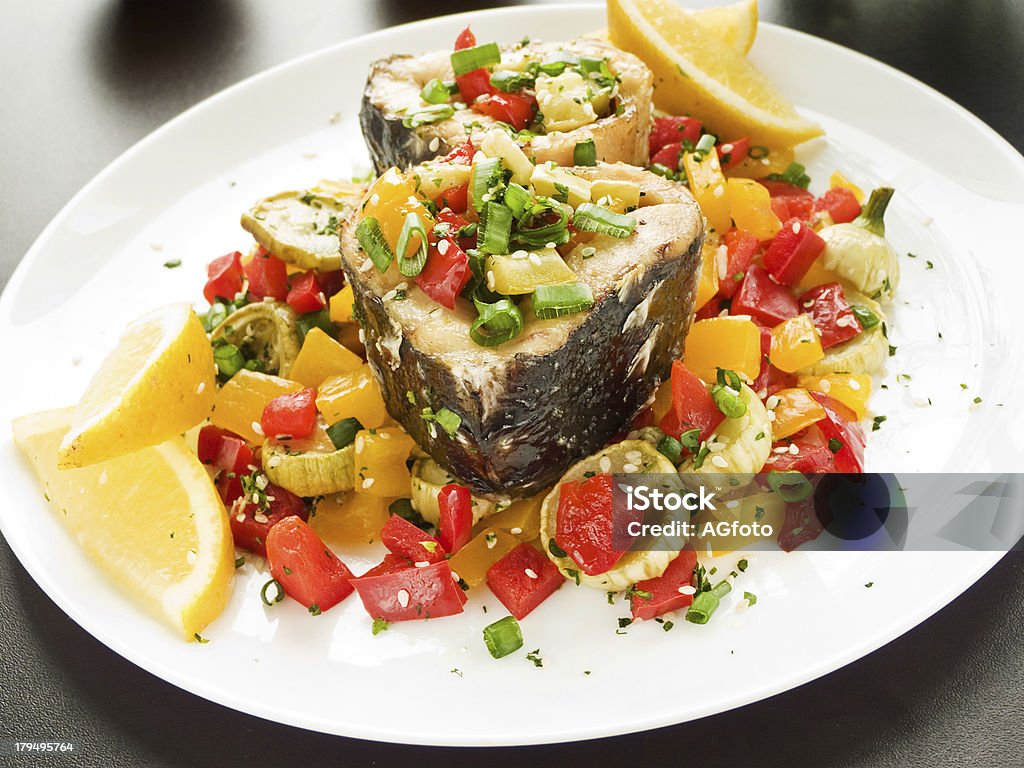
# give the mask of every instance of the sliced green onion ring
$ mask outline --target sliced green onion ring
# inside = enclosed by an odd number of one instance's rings
[[[610,210],[591,203],[582,203],[575,211],[572,222],[574,227],[580,231],[594,232],[618,238],[627,238],[635,231],[636,223],[635,217],[616,213]]]
[[[523,319],[520,309],[509,299],[505,298],[493,303],[486,303],[474,300],[479,316],[471,326],[470,335],[474,342],[485,347],[491,347],[500,345],[515,337],[523,328]]]
[[[516,619],[512,616],[507,616],[487,626],[482,630],[485,644],[492,657],[496,659],[504,657],[520,649],[523,645],[523,639],[520,627]]]
[[[535,75],[528,72],[506,71],[497,71],[492,74],[490,78],[490,84],[494,87],[504,92],[513,92],[533,87],[535,83]]]
[[[454,116],[455,110],[453,106],[445,103],[446,104],[437,104],[417,110],[407,112],[402,119],[402,123],[404,127],[414,129],[426,124],[438,122]]]
[[[353,443],[358,432],[365,428],[357,418],[351,417],[340,420],[326,428],[326,434],[336,449],[340,450],[347,447]]]
[[[501,63],[501,53],[497,43],[491,42],[456,51],[451,54],[450,60],[455,76],[460,76],[481,68],[497,65]]]
[[[575,166],[597,166],[597,154],[595,142],[590,138],[575,144],[573,157]]]
[[[787,471],[770,471],[766,478],[770,488],[785,501],[789,503],[794,503],[802,501],[810,497],[814,489],[812,484],[802,473],[792,470]]]
[[[503,183],[503,167],[500,158],[484,158],[474,162],[471,177],[471,190],[473,207],[480,214],[487,202],[496,197]]]
[[[397,245],[398,267],[401,274],[407,277],[415,277],[421,272],[426,262],[428,250],[428,242],[427,233],[422,220],[416,212],[411,212],[406,215]],[[408,256],[408,249],[413,237],[418,238],[418,243],[412,256]]]
[[[569,241],[568,225],[569,217],[566,209],[555,200],[545,197],[540,197],[525,210],[514,237],[516,242],[535,248],[544,247],[548,244],[561,245]],[[529,226],[536,220],[540,219],[554,213],[558,219],[536,227]]]
[[[478,250],[487,254],[502,254],[508,252],[513,217],[512,210],[504,204],[489,201],[484,208],[484,215],[482,219],[482,228],[478,230]]]
[[[532,303],[534,314],[541,319],[548,319],[571,315],[588,309],[593,306],[594,300],[592,290],[588,285],[581,283],[565,283],[553,285],[541,285],[534,290]]]
[[[425,84],[420,93],[420,97],[429,104],[446,104],[452,95],[457,92],[457,86],[453,83],[449,84],[437,78],[433,78]]]
[[[260,596],[262,601],[266,606],[270,607],[284,599],[285,593],[283,587],[277,579],[271,579],[264,584],[260,591]],[[273,596],[268,595],[268,590],[272,587],[276,590]]]
[[[528,208],[533,202],[533,196],[527,189],[520,185],[513,182],[508,185],[504,194],[504,204],[512,210],[513,215],[517,220],[522,218],[525,214]]]
[[[356,227],[356,237],[362,249],[366,252],[373,263],[381,272],[386,272],[394,258],[394,254],[387,242],[380,227],[378,220],[372,216],[365,216]]]

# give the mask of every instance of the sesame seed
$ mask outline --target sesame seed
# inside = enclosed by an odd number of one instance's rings
[[[626,453],[625,456],[628,461],[633,463],[638,464],[642,462],[642,454],[638,451],[634,450]]]
[[[806,301],[805,301],[801,304],[805,308],[812,308],[815,304],[815,300],[811,299]]]
[[[493,271],[487,271],[487,284],[489,289],[493,291],[495,288],[495,276]]]
[[[513,535],[518,535],[522,534],[523,530],[521,527],[514,527],[510,529],[510,533]]]
[[[255,484],[259,490],[265,490],[269,483],[268,479],[265,475],[261,474],[256,476],[255,480]]]
[[[277,467],[281,464],[283,460],[281,456],[275,455],[268,460],[266,465],[268,469],[273,469]]]
[[[261,513],[256,513],[253,518],[256,523],[264,524],[268,522],[268,517]]]
[[[596,249],[592,246],[587,246],[582,249],[581,253],[584,258],[590,258],[596,254]]]
[[[679,587],[678,590],[679,593],[685,595],[692,595],[696,593],[696,588],[688,584],[686,584]]]
[[[261,424],[254,420],[251,424],[251,428],[254,433],[263,437],[264,433]]]
[[[554,249],[555,247],[555,243],[553,242],[548,242],[545,247],[548,249]]]
[[[724,443],[716,441],[707,444],[707,446],[710,452],[715,453],[722,451],[726,447]]]
[[[530,262],[536,266],[541,266],[542,264],[540,257],[535,253],[531,253],[528,258]]]
[[[781,455],[781,454],[785,454],[789,453],[789,446],[780,446],[773,449],[773,453]]]
[[[438,242],[437,247],[438,252],[442,255],[446,255],[449,249],[449,243],[447,239],[443,239]]]
[[[857,391],[861,389],[860,383],[856,380],[851,378],[848,382],[848,385],[851,390]]]
[[[378,193],[374,193],[369,200],[370,204],[375,206],[380,203],[380,197]]]
[[[611,459],[607,456],[603,456],[599,461],[599,467],[602,473],[608,473],[611,468]]]
[[[237,514],[235,518],[237,522],[241,523],[245,522],[245,516],[244,512],[241,512]]]
[[[206,384],[206,383],[201,381],[197,388],[196,393],[198,395],[203,394],[201,393],[205,390]]]
[[[366,272],[370,271],[373,267],[372,261],[368,258],[364,259],[359,268],[361,272]]]
[[[375,479],[373,478],[365,478],[362,483],[362,489],[369,489],[374,483]]]
[[[518,260],[524,259],[528,258],[529,254],[527,251],[520,249],[515,251],[511,254],[511,258]]]
[[[531,579],[538,579],[538,576],[536,572],[529,568],[525,568],[524,572],[527,577]]]
[[[792,230],[794,234],[798,234],[801,230],[802,226],[800,222],[796,222],[793,226],[793,230]]]
[[[712,456],[711,461],[714,466],[721,468],[725,468],[729,465],[725,458],[717,454]]]
[[[767,413],[768,418],[770,422],[774,422],[776,420],[776,416],[773,410],[768,410]]]
[[[712,195],[716,198],[720,198],[724,196],[725,192],[725,187],[721,185],[716,187]]]
[[[723,154],[728,154],[732,152],[733,148],[733,144],[727,143],[723,145],[722,144],[721,149]]]
[[[626,463],[623,467],[624,472],[629,473],[634,473],[638,471],[637,465],[630,463]]]
[[[789,453],[792,455],[798,455],[800,451],[799,447],[796,443],[789,445]]]
[[[454,571],[451,571],[451,576],[453,580],[453,581],[458,582],[460,581],[460,577],[458,573]]]
[[[396,597],[400,605],[404,608],[408,606],[410,599],[410,595],[408,591],[404,589],[400,589],[397,593]]]
[[[384,294],[382,298],[383,301],[386,302],[393,300],[397,294],[396,290],[392,289]]]
[[[427,561],[418,561],[414,563],[414,567],[421,568],[426,567],[431,564]]]
[[[773,395],[768,397],[765,403],[766,407],[770,410],[774,409],[780,404],[780,399],[777,395]]]
[[[827,394],[829,393],[831,387],[831,383],[828,379],[823,379],[819,381],[819,387],[821,392]]]
[[[739,507],[739,500],[733,500],[726,502],[725,507],[728,509],[734,509]]]
[[[440,145],[440,141],[439,137],[435,137],[429,142],[428,146],[431,152],[436,152]]]

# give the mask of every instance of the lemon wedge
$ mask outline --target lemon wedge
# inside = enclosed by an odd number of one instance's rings
[[[742,55],[746,55],[753,45],[757,34],[758,12],[757,0],[742,0],[733,4],[691,11],[687,11],[675,3],[670,3],[678,15],[673,24],[682,24],[688,20],[697,22],[708,33],[716,37],[728,46]]]
[[[83,549],[121,588],[137,597],[152,613],[165,620],[186,639],[194,639],[221,612],[229,599],[234,570],[234,552],[227,514],[205,468],[181,437],[117,458],[78,469],[59,470],[57,466],[58,448],[77,409],[67,408],[17,418],[12,424],[15,443],[32,465],[53,508]]]
[[[156,445],[183,433],[206,418],[212,407],[215,391],[215,369],[211,345],[197,316],[188,304],[173,304],[154,311],[129,324],[116,349],[103,362],[72,415],[70,427],[59,447],[58,463],[61,468],[81,467]]]
[[[754,145],[764,145],[777,149],[793,146],[823,133],[819,125],[800,116],[790,102],[740,52],[706,29],[706,22],[688,23],[689,16],[678,8],[673,0],[608,0],[607,6],[610,38],[613,44],[640,57],[653,72],[655,79],[654,101],[657,107],[671,114],[689,114],[701,119],[710,129],[728,140],[749,137]]]

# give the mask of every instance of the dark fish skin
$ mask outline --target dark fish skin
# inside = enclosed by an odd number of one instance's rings
[[[678,258],[658,262],[635,281],[625,303],[613,292],[601,298],[561,348],[541,356],[519,353],[512,360],[496,401],[485,408],[482,395],[434,357],[416,348],[404,336],[399,349],[400,364],[393,370],[380,347],[371,340],[387,337],[391,328],[384,301],[370,290],[347,259],[345,265],[367,341],[368,360],[377,375],[389,413],[440,464],[477,493],[529,496],[551,486],[572,463],[604,446],[616,433],[624,430],[669,373],[672,361],[681,355],[683,342],[692,319],[703,238],[701,233]],[[421,413],[426,406],[436,411],[445,406],[463,416],[454,440],[436,425],[433,435]],[[641,378],[628,377],[628,371],[657,325],[661,325]],[[623,331],[627,318],[656,286],[657,290],[642,323]],[[415,393],[416,403],[409,402],[408,392]],[[608,384],[628,380],[627,384],[616,387]]]
[[[389,118],[384,111],[374,107],[367,90],[363,98],[359,118],[362,133],[374,165],[375,172],[379,175],[392,166],[404,168],[433,158],[439,152],[430,152],[429,141],[423,139],[415,129],[405,128],[400,119]],[[450,148],[446,144],[442,149],[446,150]]]

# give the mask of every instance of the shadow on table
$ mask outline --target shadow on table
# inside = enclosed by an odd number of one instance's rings
[[[1021,676],[1018,627],[1024,615],[1018,596],[1024,591],[1024,557],[1014,552],[956,602],[885,649],[799,689],[733,711],[688,724],[630,736],[567,745],[495,751],[438,749],[384,745],[307,732],[250,717],[208,702],[166,684],[119,658],[66,618],[37,588],[5,545],[0,543],[2,566],[15,577],[7,595],[23,606],[27,638],[19,641],[45,657],[41,664],[63,671],[66,699],[43,701],[44,721],[66,723],[70,737],[86,743],[130,745],[138,756],[130,765],[172,765],[241,767],[299,765],[387,765],[448,766],[463,759],[495,766],[531,764],[592,765],[662,765],[703,764],[780,766],[867,764],[901,766],[900,754],[934,754],[937,764],[982,764],[995,745],[1012,746],[1008,754],[1024,754],[1021,734],[1012,727],[1020,713],[994,712],[986,729],[963,729],[962,707],[978,708],[1000,698],[995,692],[1011,673]],[[67,711],[67,701],[82,703],[89,720],[109,729],[76,733],[75,728],[91,728],[80,711]],[[415,717],[416,708],[430,702],[406,703],[397,708],[395,717]],[[643,691],[623,691],[622,699],[607,704],[627,711],[630,697]],[[925,737],[936,738],[934,722],[949,723],[937,743],[921,743]],[[32,681],[11,681],[15,690],[33,685]],[[538,695],[556,694],[538,684]]]

